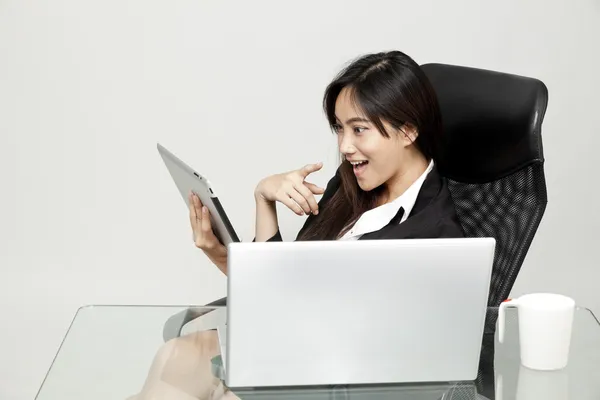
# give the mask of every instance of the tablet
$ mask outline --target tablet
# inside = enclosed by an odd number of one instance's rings
[[[189,207],[189,201],[188,197],[190,192],[197,194],[201,201],[208,209],[210,213],[210,218],[213,231],[222,244],[226,246],[230,243],[240,241],[221,204],[217,196],[208,179],[195,171],[161,145],[157,143],[157,148],[170,174],[187,206]]]

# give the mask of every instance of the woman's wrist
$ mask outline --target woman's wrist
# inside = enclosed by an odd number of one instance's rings
[[[273,202],[266,199],[261,189],[261,184],[259,183],[255,189],[254,194],[255,199],[256,203],[267,203],[265,204],[273,203]]]
[[[264,205],[271,206],[275,204],[275,201],[271,201],[266,199],[260,194],[256,193],[258,194],[255,194],[255,204],[258,206]]]

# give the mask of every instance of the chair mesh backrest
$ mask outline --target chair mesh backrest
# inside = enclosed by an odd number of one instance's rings
[[[488,304],[495,307],[508,296],[542,218],[546,206],[547,196],[544,172],[542,162],[536,162],[506,177],[488,183],[478,184],[463,183],[448,179],[449,186],[462,227],[467,237],[494,237],[496,241],[496,249]]]

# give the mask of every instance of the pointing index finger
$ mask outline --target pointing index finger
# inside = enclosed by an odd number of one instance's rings
[[[303,167],[301,170],[303,177],[307,177],[308,175],[321,169],[323,165],[322,161],[315,164],[309,164]]]

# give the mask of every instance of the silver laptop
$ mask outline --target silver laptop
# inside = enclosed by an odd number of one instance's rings
[[[227,327],[223,350],[226,382],[229,387],[238,387],[392,383],[397,382],[437,382],[474,380],[477,374],[495,246],[493,238],[470,238],[466,239],[435,239],[245,243],[233,243],[229,246]]]

